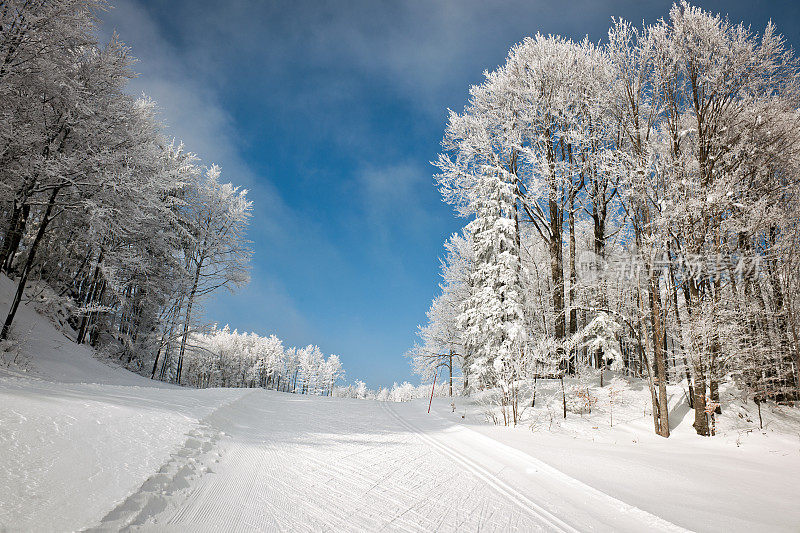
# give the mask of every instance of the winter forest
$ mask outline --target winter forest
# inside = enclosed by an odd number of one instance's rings
[[[516,424],[521,403],[535,401],[535,380],[579,377],[591,369],[599,372],[602,387],[604,369],[647,380],[655,433],[669,437],[667,384],[684,385],[698,435],[710,435],[721,409],[720,384],[732,380],[756,403],[800,400],[800,346],[797,315],[800,278],[798,213],[800,156],[800,83],[797,58],[771,23],[761,33],[683,2],[675,5],[658,24],[639,26],[615,19],[605,42],[593,43],[537,34],[511,48],[506,62],[470,89],[470,101],[462,113],[450,112],[435,176],[444,201],[470,222],[445,243],[441,287],[410,355],[417,373],[428,379],[441,367],[463,377],[463,391],[495,389],[505,424]]]
[[[258,386],[294,391],[328,393],[343,374],[338,356],[324,357],[316,346],[285,350],[279,338],[236,333],[204,324],[202,302],[219,290],[235,290],[248,282],[248,263],[253,250],[245,235],[253,206],[245,190],[226,182],[218,165],[202,166],[199,157],[164,135],[156,103],[146,97],[135,98],[125,93],[126,84],[134,75],[134,59],[119,38],[101,47],[94,36],[97,12],[108,7],[102,0],[11,1],[0,7],[0,100],[0,270],[14,280],[16,288],[10,309],[2,309],[4,319],[0,341],[12,347],[25,333],[12,334],[16,313],[23,298],[33,298],[37,306],[75,330],[77,343],[86,343],[133,370],[161,380],[196,386]]]
[[[752,6],[730,0],[730,17],[706,0],[651,2],[602,0],[557,6],[540,0],[399,2],[294,0],[290,2],[183,0],[0,0],[0,531],[265,531],[798,532],[800,463],[800,61],[792,47],[800,37],[800,9],[771,0]]]

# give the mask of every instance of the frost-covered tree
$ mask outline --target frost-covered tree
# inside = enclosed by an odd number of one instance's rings
[[[309,345],[297,351],[302,385],[301,389],[301,393],[306,394],[316,394],[321,384],[322,378],[321,374],[324,366],[324,356],[320,350],[316,345]]]
[[[622,370],[624,363],[619,344],[619,338],[623,328],[609,313],[600,311],[573,339],[574,342],[588,349],[590,353],[602,352],[604,360],[602,370],[610,360],[609,369],[617,371]],[[601,374],[601,386],[602,384],[602,372]]]
[[[440,261],[442,281],[440,284],[441,294],[435,298],[430,308],[426,313],[427,323],[418,329],[418,336],[420,340],[406,355],[412,359],[413,370],[425,381],[431,381],[440,368],[447,368],[449,393],[453,394],[454,371],[460,371],[463,377],[463,389],[469,390],[469,367],[471,359],[465,348],[462,329],[458,326],[458,317],[469,296],[470,275],[474,264],[472,244],[470,233],[462,234],[453,234],[445,244],[446,256]]]
[[[166,139],[152,100],[126,95],[133,59],[116,35],[103,46],[97,42],[96,14],[108,4],[95,0],[25,1],[9,0],[0,6],[0,271],[15,279],[17,288],[0,334],[5,339],[11,332],[17,308],[33,287],[45,287],[49,306],[66,318],[60,322],[66,329],[73,328],[77,342],[88,342],[136,370],[152,361],[152,377],[174,374],[173,351],[185,350],[186,330],[192,323],[194,300],[218,287],[239,284],[247,278],[242,271],[248,255],[243,233],[250,207],[243,192],[218,183],[213,193],[214,166],[201,179],[195,156]],[[225,202],[225,195],[238,198],[240,214],[232,217],[235,207],[204,226],[203,210]]]
[[[335,354],[331,354],[324,362],[320,371],[320,381],[323,391],[327,390],[327,394],[331,396],[337,382],[345,378],[345,373],[339,356]]]
[[[752,191],[786,190],[775,174],[776,166],[797,150],[794,128],[788,127],[797,110],[797,63],[771,23],[759,37],[748,28],[683,2],[672,7],[668,18],[650,29],[653,42],[653,86],[664,111],[659,117],[653,170],[642,178],[655,179],[649,189],[659,195],[649,198],[659,218],[645,222],[652,224],[659,239],[668,239],[683,258],[704,258],[706,263],[720,256],[755,255],[758,246],[749,244],[769,238],[770,222],[753,224],[750,215],[773,194],[754,195]],[[707,435],[706,390],[718,404],[718,383],[724,367],[721,332],[726,322],[726,294],[736,281],[722,276],[708,276],[707,266],[702,273],[684,272],[681,277],[686,290],[686,342],[694,392],[695,424],[698,434]],[[658,294],[655,284],[651,292]]]
[[[201,388],[212,387],[257,387],[306,394],[331,395],[338,381],[344,378],[344,371],[339,356],[331,354],[326,358],[317,346],[310,345],[299,350],[295,348],[284,349],[282,341],[274,335],[262,336],[255,333],[240,333],[226,325],[221,330],[215,327],[206,332],[190,331],[184,355],[183,383]],[[295,388],[289,384],[296,381],[302,383],[301,387]]]
[[[64,211],[80,211],[88,197],[119,176],[114,171],[124,165],[124,151],[109,150],[113,146],[127,147],[129,141],[136,142],[124,128],[133,115],[124,109],[126,97],[121,93],[125,84],[132,75],[126,49],[116,40],[102,50],[89,46],[68,50],[71,62],[64,69],[43,73],[32,82],[30,97],[43,99],[43,106],[27,106],[20,110],[19,117],[12,111],[14,117],[25,121],[34,120],[37,128],[29,133],[39,138],[25,149],[27,164],[16,168],[5,184],[14,192],[0,259],[5,270],[19,273],[16,293],[0,334],[0,338],[6,339],[40,246],[52,227],[53,220]],[[24,255],[14,264],[20,245],[24,245]],[[26,136],[13,132],[14,141],[24,140]],[[27,231],[33,238],[28,242],[22,242]]]
[[[465,361],[474,356],[484,375],[495,372],[484,384],[510,383],[499,374],[535,379],[542,373],[580,373],[580,366],[611,367],[648,381],[655,432],[669,437],[667,383],[684,381],[698,434],[709,435],[709,421],[720,408],[719,381],[730,375],[760,401],[800,399],[800,337],[796,324],[797,234],[800,84],[798,61],[771,23],[759,35],[746,26],[683,2],[672,5],[667,18],[639,28],[615,19],[605,43],[575,42],[555,36],[527,38],[512,48],[505,63],[470,90],[469,104],[461,114],[450,112],[436,177],[444,200],[462,216],[475,218],[467,227],[474,248],[464,315],[454,325],[447,310],[454,300],[446,283],[430,308],[428,324],[420,330],[421,343],[412,352],[416,367],[423,375],[437,364],[436,358],[424,359],[424,347],[436,339],[461,339]],[[518,317],[525,341],[507,366],[485,364],[496,359],[482,348],[506,342],[508,316]],[[521,312],[506,313],[504,293],[513,286]]]
[[[480,384],[495,384],[495,378],[524,348],[525,336],[522,300],[519,277],[519,249],[517,245],[514,220],[511,216],[513,202],[512,185],[501,176],[489,174],[484,179],[488,200],[485,204],[476,206],[476,218],[465,228],[471,233],[475,258],[475,267],[470,279],[470,295],[464,303],[458,319],[466,348],[473,356],[472,368]]]
[[[249,242],[245,237],[245,231],[251,215],[252,203],[246,198],[247,191],[236,187],[229,183],[220,183],[220,169],[216,165],[205,169],[204,179],[193,183],[186,197],[187,207],[186,222],[188,235],[185,260],[192,277],[189,291],[186,297],[186,309],[183,319],[183,336],[178,358],[176,381],[180,382],[182,363],[187,338],[191,324],[193,307],[196,300],[224,287],[232,290],[248,281],[248,264],[251,253]]]
[[[441,171],[438,178],[445,199],[452,202],[462,215],[475,217],[464,230],[471,236],[474,264],[469,277],[469,295],[462,305],[456,322],[462,333],[463,348],[470,358],[470,372],[474,374],[479,385],[495,384],[497,375],[524,348],[525,336],[520,271],[520,250],[518,210],[519,186],[516,174],[519,154],[517,149],[519,133],[508,119],[515,99],[507,89],[507,78],[501,73],[487,74],[487,83],[471,88],[471,103],[461,115],[451,112],[443,146],[450,153],[440,155],[437,165]]]

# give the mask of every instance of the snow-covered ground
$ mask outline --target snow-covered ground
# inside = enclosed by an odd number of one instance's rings
[[[505,428],[485,424],[482,407],[466,399],[457,399],[455,413],[446,399],[435,399],[433,413],[426,415],[427,403],[419,400],[402,404],[293,395],[253,389],[184,389],[148,380],[94,358],[91,350],[76,345],[27,307],[18,320],[26,333],[23,349],[30,357],[27,372],[5,369],[0,378],[0,530],[104,530],[135,526],[182,530],[409,530],[626,531],[690,529],[704,531],[799,531],[800,525],[797,485],[800,474],[800,435],[793,433],[792,416],[764,409],[769,430],[748,432],[729,421],[723,435],[705,440],[694,435],[675,392],[673,436],[668,440],[653,435],[650,419],[629,401],[627,409],[618,406],[613,429],[599,424],[598,419],[571,414],[566,423],[530,415],[519,428]],[[0,286],[0,308],[5,308],[8,287]]]
[[[534,458],[563,475],[576,479],[602,493],[688,529],[699,531],[800,531],[800,504],[797,493],[800,476],[800,427],[797,409],[776,406],[762,407],[766,429],[759,431],[757,415],[751,411],[751,424],[737,415],[744,410],[740,405],[729,404],[719,423],[717,437],[699,438],[692,427],[693,414],[679,398],[683,395],[674,390],[671,415],[672,433],[668,440],[654,434],[651,414],[642,410],[649,400],[644,390],[639,402],[616,407],[614,426],[609,428],[608,410],[598,406],[591,416],[570,413],[566,421],[557,414],[551,422],[548,410],[540,409],[517,428],[489,425],[484,422],[483,408],[465,399],[456,400],[456,413],[452,412],[449,401],[434,399],[434,409],[439,416]],[[749,410],[756,408],[750,401]]]

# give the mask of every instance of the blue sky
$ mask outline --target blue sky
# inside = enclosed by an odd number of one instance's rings
[[[470,85],[481,81],[482,72],[502,63],[510,46],[536,31],[601,41],[613,16],[650,23],[667,14],[671,1],[572,1],[386,0],[294,1],[112,0],[115,8],[103,15],[102,35],[117,31],[139,60],[131,90],[156,99],[169,132],[208,163],[219,163],[226,179],[249,189],[256,208],[249,235],[255,249],[251,283],[237,294],[220,296],[206,303],[207,320],[262,334],[275,333],[288,345],[317,344],[326,353],[340,354],[350,379],[365,379],[372,388],[412,378],[404,352],[410,347],[439,282],[438,270],[443,241],[464,224],[440,200],[429,163],[438,153],[448,107],[460,111],[466,102]],[[800,43],[800,2],[697,2],[710,11],[727,13],[760,31],[771,17],[792,46]]]

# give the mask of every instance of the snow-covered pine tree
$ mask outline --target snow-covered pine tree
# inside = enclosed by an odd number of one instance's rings
[[[473,354],[472,371],[480,385],[498,385],[503,389],[506,405],[511,404],[516,378],[517,361],[521,356],[525,342],[524,318],[519,274],[520,262],[514,216],[514,182],[503,170],[485,165],[484,172],[477,181],[482,191],[474,200],[475,218],[466,228],[472,234],[475,259],[475,266],[470,278],[470,295],[464,303],[458,322],[464,333],[464,343],[468,351]]]
[[[469,295],[464,302],[457,320],[465,353],[469,358],[470,385],[479,387],[499,385],[504,389],[503,400],[507,404],[514,395],[518,365],[525,348],[524,308],[520,272],[520,233],[518,207],[521,193],[518,174],[520,162],[521,131],[517,123],[515,107],[519,105],[506,71],[502,70],[486,74],[486,83],[471,87],[470,104],[462,114],[451,113],[443,145],[451,154],[441,154],[436,163],[441,172],[437,177],[445,201],[453,204],[461,215],[475,217],[464,229],[472,238],[474,264],[469,275]]]

